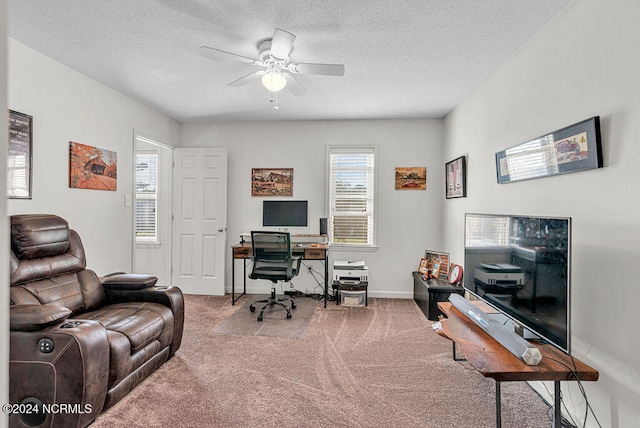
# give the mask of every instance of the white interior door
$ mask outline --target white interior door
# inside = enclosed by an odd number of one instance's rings
[[[180,287],[185,294],[225,295],[225,280],[224,276],[226,245],[227,164],[227,149],[193,148],[174,149],[173,209],[174,216],[173,229],[172,284]]]

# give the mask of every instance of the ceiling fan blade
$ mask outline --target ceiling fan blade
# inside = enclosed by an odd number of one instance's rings
[[[247,63],[251,64],[255,64],[259,62],[257,59],[255,59],[241,55],[206,46],[201,46],[199,49],[200,54],[206,57],[214,60],[225,59],[233,59]]]
[[[345,66],[342,64],[328,64],[306,63],[300,63],[296,64],[292,64],[292,69],[301,74],[323,75],[338,76],[343,76],[345,71]]]
[[[307,91],[293,75],[289,73],[282,73],[286,76],[288,83],[286,87],[295,97],[303,95],[307,93]]]
[[[276,28],[275,27],[271,45],[270,54],[277,59],[284,60],[288,58],[292,48],[296,36],[286,31]]]
[[[263,70],[259,70],[251,73],[231,82],[227,84],[230,86],[239,87],[251,82],[254,78],[265,73],[264,72]]]

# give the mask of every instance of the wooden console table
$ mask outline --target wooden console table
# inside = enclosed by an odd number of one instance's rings
[[[569,356],[551,345],[535,343],[544,357],[538,366],[528,366],[504,347],[481,328],[463,314],[449,302],[439,302],[438,307],[448,318],[441,320],[442,330],[454,343],[454,351],[456,343],[469,363],[484,376],[492,378],[496,381],[496,426],[501,427],[500,382],[509,381],[554,381],[554,405],[553,428],[561,428],[561,406],[560,381],[596,381],[599,376],[598,371],[575,358]]]
[[[241,297],[246,294],[247,262],[252,253],[252,243],[244,241],[231,246],[232,252],[232,306]],[[311,260],[320,261],[324,266],[324,308],[327,308],[328,284],[329,275],[328,268],[328,257],[329,245],[326,243],[299,243],[297,242],[292,244],[292,255],[302,257],[302,260]],[[243,291],[236,299],[235,294],[235,260],[242,260],[243,264]]]

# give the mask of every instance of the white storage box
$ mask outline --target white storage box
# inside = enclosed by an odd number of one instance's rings
[[[364,290],[360,291],[356,291],[340,290],[341,300],[341,305],[348,306],[365,306],[366,291]]]

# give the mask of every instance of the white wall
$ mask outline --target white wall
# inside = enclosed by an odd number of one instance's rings
[[[88,265],[100,275],[115,271],[132,271],[132,206],[125,207],[124,196],[133,194],[133,155],[134,129],[163,144],[178,146],[181,128],[179,123],[96,82],[14,40],[9,39],[9,66],[8,70],[9,108],[33,116],[33,183],[31,200],[8,200],[8,214],[31,213],[50,213],[62,216],[81,236],[86,252]],[[68,188],[69,140],[117,152],[118,182],[116,192]]]
[[[446,201],[444,209],[444,239],[455,260],[463,258],[464,212],[473,212],[566,216],[572,217],[572,344],[574,355],[600,371],[600,381],[584,383],[590,401],[603,427],[640,427],[640,341],[638,333],[640,318],[637,280],[640,276],[640,232],[638,172],[640,157],[640,53],[640,2],[633,0],[581,0],[573,2],[446,118],[446,158],[468,155],[468,198]],[[496,184],[494,153],[597,114],[601,117],[605,167],[601,169],[535,180],[500,185]],[[563,397],[581,427],[585,404],[575,383],[563,384]],[[594,419],[590,418],[587,426],[596,426]]]
[[[182,147],[228,147],[228,245],[238,242],[240,233],[262,228],[262,197],[251,197],[251,168],[290,167],[294,169],[293,199],[309,200],[309,227],[299,233],[319,233],[318,218],[327,216],[326,197],[326,145],[378,144],[378,226],[378,250],[374,252],[330,252],[330,264],[334,260],[365,260],[370,266],[369,294],[373,296],[412,298],[412,271],[416,270],[425,249],[439,250],[441,245],[440,216],[444,190],[442,148],[444,140],[442,120],[373,120],[367,121],[264,122],[236,123],[190,123],[182,125]],[[427,191],[398,191],[394,189],[395,167],[427,166]],[[308,273],[303,272],[294,281],[296,289],[312,291],[315,283]],[[248,289],[254,292],[268,290],[270,285],[262,281],[249,281]],[[227,290],[230,290],[231,260],[227,257]],[[241,276],[236,276],[236,291],[241,283]],[[324,271],[317,263],[315,269]],[[241,271],[239,262],[236,270]]]

